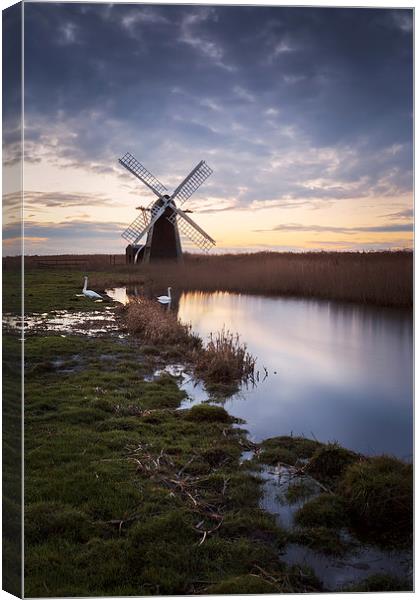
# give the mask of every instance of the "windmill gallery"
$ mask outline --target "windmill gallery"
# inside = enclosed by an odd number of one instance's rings
[[[213,172],[210,168],[202,159],[170,195],[166,187],[135,158],[130,153],[126,153],[118,162],[136,177],[154,193],[158,199],[153,201],[146,207],[138,207],[140,213],[121,235],[130,243],[126,249],[126,263],[136,263],[140,261],[144,263],[159,260],[182,260],[182,251],[180,237],[180,232],[198,247],[206,252],[215,245],[215,241],[180,208]]]

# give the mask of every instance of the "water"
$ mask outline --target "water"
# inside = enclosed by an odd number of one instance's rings
[[[345,447],[366,454],[388,453],[405,459],[412,458],[412,410],[413,382],[412,313],[408,311],[306,299],[253,296],[244,294],[185,292],[172,307],[183,322],[191,322],[194,331],[206,340],[210,333],[225,327],[234,333],[238,332],[252,354],[257,357],[257,369],[261,372],[258,386],[245,388],[225,402],[225,407],[230,414],[245,420],[252,440],[259,441],[268,437],[293,434],[313,437],[322,442],[337,441]],[[182,386],[189,394],[194,404],[208,398],[203,386],[184,376]],[[125,287],[106,292],[125,304],[129,299]],[[264,379],[266,368],[269,376]]]
[[[410,550],[387,550],[368,544],[359,543],[347,530],[341,530],[340,535],[341,539],[350,543],[348,551],[341,556],[331,556],[303,545],[295,543],[290,543],[285,546],[280,555],[282,561],[290,565],[299,564],[309,566],[328,590],[337,590],[356,583],[374,574],[389,575],[409,581],[411,577],[412,563],[412,554]],[[290,468],[284,466],[275,468],[265,466],[260,474],[263,480],[263,496],[260,504],[262,508],[275,515],[276,519],[280,526],[286,529],[291,529],[294,524],[294,516],[298,509],[306,503],[307,499],[298,500],[292,503],[286,502],[286,493],[290,482],[311,482],[313,492],[311,497],[321,492],[316,481],[305,475],[297,477]]]
[[[389,453],[408,460],[412,454],[412,316],[409,311],[352,305],[306,299],[272,298],[224,293],[185,293],[180,297],[178,314],[182,321],[191,322],[194,331],[204,338],[225,326],[233,332],[238,332],[250,351],[258,360],[257,364],[262,376],[266,367],[269,376],[254,388],[242,389],[240,393],[227,400],[225,407],[229,413],[245,420],[252,439],[258,441],[268,437],[293,434],[313,437],[322,442],[337,441],[345,447],[367,454]]]
[[[269,298],[221,293],[185,293],[173,307],[182,321],[191,323],[194,331],[204,338],[223,327],[240,334],[251,353],[257,357],[261,376],[258,385],[243,390],[226,401],[225,406],[229,413],[245,420],[251,437],[256,441],[272,436],[294,434],[314,437],[323,442],[337,440],[345,447],[367,454],[389,453],[409,460],[412,454],[412,317],[411,312],[302,299]],[[371,545],[359,543],[344,530],[340,533],[352,542],[352,549],[340,557],[332,557],[299,544],[287,544],[280,556],[286,564],[305,564],[311,567],[327,589],[336,590],[372,575],[381,573],[411,579],[413,554],[409,551],[386,551]],[[294,527],[294,513],[305,501],[299,500],[291,505],[284,499],[292,474],[290,468],[264,466],[261,473],[263,484],[261,507],[274,515],[281,526],[287,529]],[[208,396],[202,383],[193,380],[181,364],[166,365],[164,371],[176,376],[189,397],[183,406],[208,400]],[[126,289],[107,291],[121,302],[127,302]],[[244,453],[243,460],[251,458],[252,452]],[[316,482],[312,481],[315,494],[319,493]],[[161,376],[161,370],[155,372],[152,377]]]

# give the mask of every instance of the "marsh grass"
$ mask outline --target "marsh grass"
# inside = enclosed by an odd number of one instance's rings
[[[189,351],[193,349],[201,346],[201,341],[198,337],[193,335],[190,325],[181,323],[174,312],[145,297],[141,296],[132,300],[124,311],[127,328],[131,333],[138,334],[142,339],[145,344],[162,346],[177,345]]]
[[[239,336],[225,329],[223,329],[215,334],[210,334],[208,344],[200,351],[195,353],[194,361],[196,374],[211,388],[216,391],[222,389],[219,385],[229,387],[232,383],[237,384],[243,382],[253,381],[255,369],[256,360],[247,350],[246,345],[241,343]]]
[[[362,534],[372,536],[387,545],[394,545],[407,544],[412,537],[413,519],[413,472],[412,465],[403,462],[393,457],[382,455],[365,460],[350,465],[344,473],[339,485],[339,490],[346,501],[353,523]]]
[[[291,535],[290,540],[322,549],[325,553],[343,552],[343,543],[337,544],[339,530],[344,527],[362,541],[389,549],[410,547],[413,533],[413,466],[392,456],[367,457],[343,448],[336,443],[325,444],[300,437],[281,436],[263,441],[255,459],[260,463],[273,465],[286,464],[297,476],[310,475],[323,492],[309,500],[295,513],[295,523],[298,527]]]
[[[214,255],[197,255],[185,253],[183,265],[165,262],[148,265],[124,265],[124,256],[120,255],[115,266],[110,264],[109,255],[86,255],[86,266],[83,271],[58,269],[53,270],[57,279],[67,280],[77,276],[77,283],[81,289],[82,276],[87,270],[91,276],[89,282],[90,288],[100,291],[108,287],[139,285],[152,294],[159,293],[169,285],[179,291],[226,292],[319,298],[391,306],[413,306],[413,251],[380,251],[376,252],[321,252],[287,253],[268,252]],[[25,269],[30,278],[34,272],[39,277],[45,278],[46,270],[36,269],[40,257],[25,257]],[[5,258],[4,267],[10,271],[16,270],[18,265],[12,258]],[[28,298],[29,304],[36,302],[36,298]]]
[[[295,592],[320,590],[321,586],[309,573],[302,574],[279,563],[278,554],[286,538],[274,518],[260,509],[261,481],[240,464],[247,433],[233,425],[234,421],[222,407],[205,405],[177,411],[184,395],[173,378],[164,376],[152,381],[144,380],[144,366],[132,359],[141,352],[141,343],[134,337],[124,342],[103,338],[92,340],[74,336],[28,336],[26,343],[26,357],[30,374],[25,385],[25,500],[26,506],[25,569],[25,595],[32,597],[203,594],[214,585],[251,592],[258,588]],[[65,374],[59,369],[43,371],[35,367],[54,356],[65,360],[74,355],[77,348],[81,370]]]
[[[192,364],[196,376],[203,380],[209,392],[222,395],[234,392],[242,382],[253,381],[255,369],[256,359],[248,352],[245,344],[241,343],[239,336],[225,329],[210,335],[207,344],[203,344],[202,340],[192,332],[191,325],[180,322],[175,313],[161,306],[154,300],[142,296],[132,300],[123,310],[127,327],[130,332],[140,336],[145,345],[159,345],[161,353],[171,347],[177,347],[177,351],[186,363]]]

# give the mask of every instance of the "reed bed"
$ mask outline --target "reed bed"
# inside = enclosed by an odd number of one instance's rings
[[[140,335],[145,342],[154,345],[178,345],[184,348],[196,348],[201,346],[201,340],[191,332],[191,325],[182,323],[178,319],[175,313],[162,307],[156,302],[141,296],[130,301],[125,311],[126,324],[129,332]]]
[[[314,253],[298,254],[264,253],[240,255],[200,256],[190,256],[180,265],[159,264],[139,267],[139,276],[147,287],[157,291],[170,284],[177,289],[208,292],[220,291],[255,294],[312,297],[391,306],[411,306],[413,299],[413,257],[411,252],[383,252],[379,253]]]
[[[179,291],[201,291],[205,292],[222,291],[240,293],[322,298],[388,306],[410,307],[413,303],[413,251],[380,251],[374,252],[323,252],[289,253],[266,252],[242,254],[204,255],[184,254],[184,262],[180,264],[169,262],[155,263],[148,265],[124,265],[124,255],[116,255],[116,263],[111,265],[110,255],[83,255],[87,262],[85,269],[91,276],[90,284],[100,289],[122,285],[139,285],[152,294],[160,292],[169,285]],[[41,257],[25,257],[26,269],[35,269]],[[7,258],[4,267],[12,270],[14,264],[12,258]],[[69,255],[61,257],[68,259]]]
[[[139,297],[131,301],[124,310],[127,328],[131,332],[141,336],[144,343],[158,346],[163,350],[171,346],[177,346],[178,351],[182,352],[186,362],[192,364],[195,375],[204,381],[209,390],[215,392],[232,392],[240,383],[254,380],[254,376],[256,360],[247,350],[246,344],[241,343],[238,334],[234,334],[225,329],[210,335],[208,343],[204,345],[201,339],[192,332],[191,325],[180,322],[175,313],[162,307],[152,300],[145,297]]]

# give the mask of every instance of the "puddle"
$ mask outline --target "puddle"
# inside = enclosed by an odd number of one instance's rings
[[[21,317],[8,314],[4,315],[3,320],[3,325],[5,329],[9,329],[22,331],[22,323],[24,333],[53,332],[94,336],[101,334],[115,333],[118,337],[122,338],[127,335],[122,333],[114,315],[115,307],[106,307],[105,310],[85,312],[72,312],[64,310],[53,311],[49,313],[36,313],[24,317],[23,322]]]
[[[293,527],[295,513],[307,502],[309,498],[318,495],[321,491],[320,487],[315,480],[306,475],[301,475],[297,476],[292,470],[284,466],[276,467],[271,467],[265,466],[260,474],[264,482],[264,490],[263,497],[260,504],[263,509],[275,515],[279,523],[283,528],[290,529]],[[302,484],[313,491],[308,496],[291,503],[287,500],[286,495],[290,484]]]
[[[290,565],[297,564],[306,565],[312,568],[314,572],[328,590],[338,590],[345,586],[357,583],[374,574],[382,574],[407,579],[411,579],[411,557],[409,553],[393,552],[388,553],[372,547],[366,547],[348,557],[338,559],[327,556],[303,546],[295,544],[289,544],[286,548],[284,554],[280,555],[281,560]]]
[[[343,556],[333,557],[299,544],[289,543],[280,555],[281,560],[289,565],[299,564],[311,567],[316,575],[327,589],[333,591],[358,582],[373,574],[385,574],[409,580],[412,576],[412,553],[408,551],[386,551],[376,547],[367,545],[362,545],[344,529],[341,534],[343,541],[352,542],[351,550]],[[265,466],[260,474],[263,480],[263,494],[260,504],[261,508],[275,515],[276,519],[281,527],[287,530],[292,529],[294,524],[294,516],[297,511],[309,498],[302,499],[292,503],[288,502],[285,496],[290,484],[301,483],[309,485],[314,489],[313,497],[321,491],[316,481],[306,475],[296,476],[292,469],[285,467],[276,468]],[[243,454],[242,461],[252,457],[252,451],[247,458]]]

